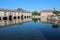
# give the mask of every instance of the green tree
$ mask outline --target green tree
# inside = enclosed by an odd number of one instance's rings
[[[39,13],[40,12],[34,11],[33,10],[32,15],[38,15]]]
[[[23,12],[23,9],[21,8],[16,9],[18,10],[22,10]]]
[[[60,13],[60,11],[55,10],[55,7],[53,13],[57,15]]]
[[[55,11],[57,10],[53,11],[53,13],[57,15],[58,13],[59,15],[59,11]]]

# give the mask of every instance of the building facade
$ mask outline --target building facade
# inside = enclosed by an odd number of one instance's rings
[[[28,18],[32,16],[32,13],[27,11],[15,10],[10,10],[4,9],[0,9],[0,20],[4,20],[11,19],[23,18]]]
[[[47,17],[53,15],[56,15],[54,14],[53,14],[53,10],[42,10],[41,13],[41,21],[47,21]]]

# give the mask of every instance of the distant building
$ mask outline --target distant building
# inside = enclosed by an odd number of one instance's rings
[[[41,21],[47,21],[47,17],[53,15],[56,15],[54,14],[53,14],[53,10],[42,10],[41,13]]]
[[[4,20],[8,19],[12,19],[15,18],[13,19],[20,18],[28,18],[32,16],[32,13],[27,11],[15,10],[1,9],[0,7],[0,20],[6,19]]]

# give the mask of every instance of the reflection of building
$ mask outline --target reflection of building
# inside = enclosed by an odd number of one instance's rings
[[[46,18],[46,21],[40,21],[45,24],[47,23],[52,24],[60,24],[60,21],[54,20],[47,20]]]
[[[5,19],[3,20],[8,19],[13,19],[14,17],[14,19],[18,18],[22,18],[20,17],[24,18],[26,17],[27,18],[28,18],[32,16],[32,13],[27,11],[15,10],[10,10],[4,9],[0,9],[0,20],[1,20]],[[22,15],[23,15],[24,16],[22,16]]]
[[[54,28],[58,28],[58,24],[54,25],[53,23],[52,27]]]
[[[51,15],[47,17],[47,20],[56,20],[57,18],[57,16],[55,15]]]
[[[52,28],[58,28],[60,23],[60,21],[54,20],[47,20],[45,21],[40,21],[44,24],[52,24]]]
[[[24,18],[26,19],[21,20],[23,19],[12,19],[11,21],[7,20],[0,20],[0,25],[1,27],[4,26],[16,24],[20,24],[31,21],[33,19],[29,18]]]

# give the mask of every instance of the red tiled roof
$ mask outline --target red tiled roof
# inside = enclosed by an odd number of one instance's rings
[[[53,10],[43,10],[40,12],[53,12]]]

